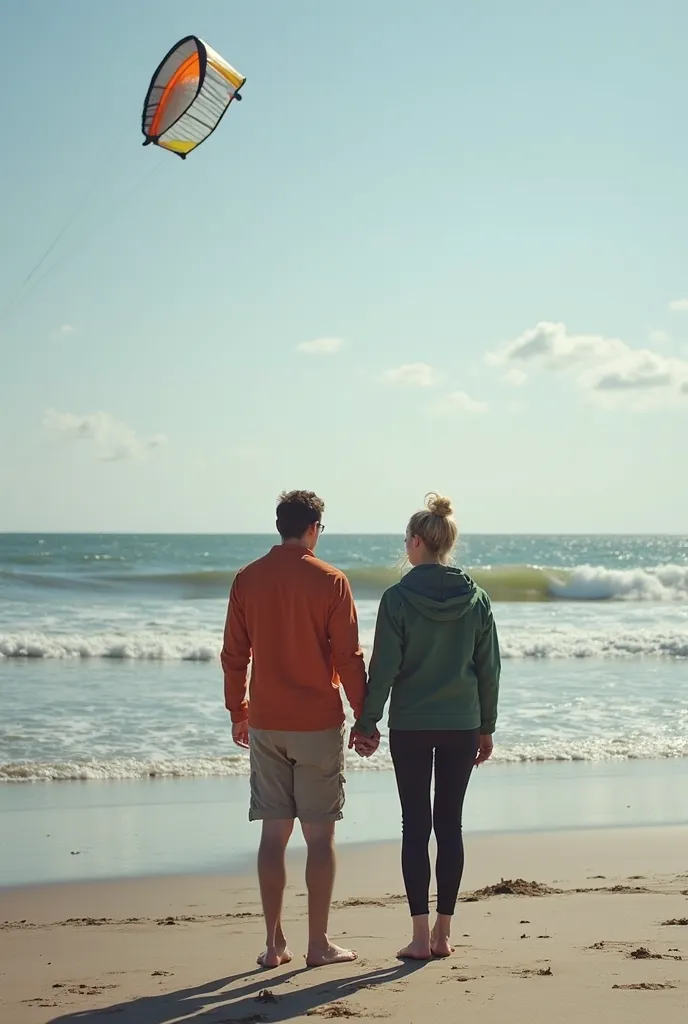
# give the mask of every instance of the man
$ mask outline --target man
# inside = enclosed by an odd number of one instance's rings
[[[225,704],[231,715],[234,743],[250,750],[251,770],[250,820],[262,820],[262,833],[258,856],[258,874],[267,934],[265,950],[257,960],[263,967],[276,967],[291,960],[281,922],[286,876],[285,853],[295,822],[298,817],[307,846],[306,875],[309,931],[307,965],[312,966],[354,961],[356,953],[330,943],[327,930],[335,873],[334,832],[344,805],[344,714],[340,692],[340,681],[356,719],[361,713],[366,693],[366,675],[358,634],[358,621],[350,587],[345,575],[313,555],[323,527],[324,501],[311,491],[294,491],[280,495],[276,524],[282,543],[238,573],[231,590],[221,657],[225,682]],[[250,694],[246,676],[251,661]]]

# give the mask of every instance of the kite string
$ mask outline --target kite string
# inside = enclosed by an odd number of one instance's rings
[[[43,282],[59,265],[63,266],[76,256],[91,239],[90,233],[79,242],[61,258],[58,264],[53,264],[45,270],[28,291],[24,293],[23,298],[37,290]],[[145,183],[151,178],[158,168],[154,162],[153,165],[146,168],[135,180],[129,191],[124,194],[117,204],[120,213],[125,209]]]
[[[103,183],[112,167],[112,159],[123,146],[126,141],[126,137],[119,141],[109,151],[101,170],[87,188],[65,223],[60,229],[54,238],[12,296],[0,316],[0,320],[5,320],[18,302],[35,289],[27,287],[80,215],[97,188]],[[44,274],[39,280],[43,280],[48,275]],[[56,263],[46,272],[51,272]],[[129,133],[127,129],[127,137]]]

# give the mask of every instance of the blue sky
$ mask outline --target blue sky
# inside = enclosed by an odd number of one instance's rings
[[[688,518],[685,442],[688,420],[688,136],[686,132],[688,5],[682,0],[581,0],[575,6],[532,0],[323,3],[319,0],[242,4],[172,0],[52,3],[26,0],[5,13],[2,78],[4,151],[0,171],[0,311],[76,208],[81,212],[44,266],[52,271],[0,320],[0,530],[270,531],[276,494],[284,487],[313,487],[326,497],[328,530],[398,531],[430,488],[450,493],[465,531],[685,531]],[[247,77],[243,104],[233,105],[219,130],[186,161],[140,144],[140,112],[148,80],[168,47],[191,31],[203,37]]]

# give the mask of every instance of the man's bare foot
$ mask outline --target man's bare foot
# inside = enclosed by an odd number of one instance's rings
[[[397,956],[400,959],[423,960],[430,960],[432,956],[432,950],[429,942],[425,941],[413,940],[410,944],[398,951]]]
[[[308,967],[317,967],[336,964],[353,962],[357,959],[358,955],[356,951],[343,948],[333,944],[329,943],[326,947],[310,949],[306,956],[306,963]]]
[[[292,960],[292,954],[286,946],[279,948],[267,948],[257,959],[258,965],[266,969],[275,968],[288,963]]]

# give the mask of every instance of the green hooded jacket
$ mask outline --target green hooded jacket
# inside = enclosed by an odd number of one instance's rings
[[[488,596],[467,574],[458,569],[437,564],[415,566],[399,583],[384,592],[378,612],[373,652],[369,667],[368,691],[363,712],[355,726],[356,731],[368,736],[374,733],[391,692],[389,728],[403,730],[479,730],[483,735],[495,732],[501,662],[497,632]]]

